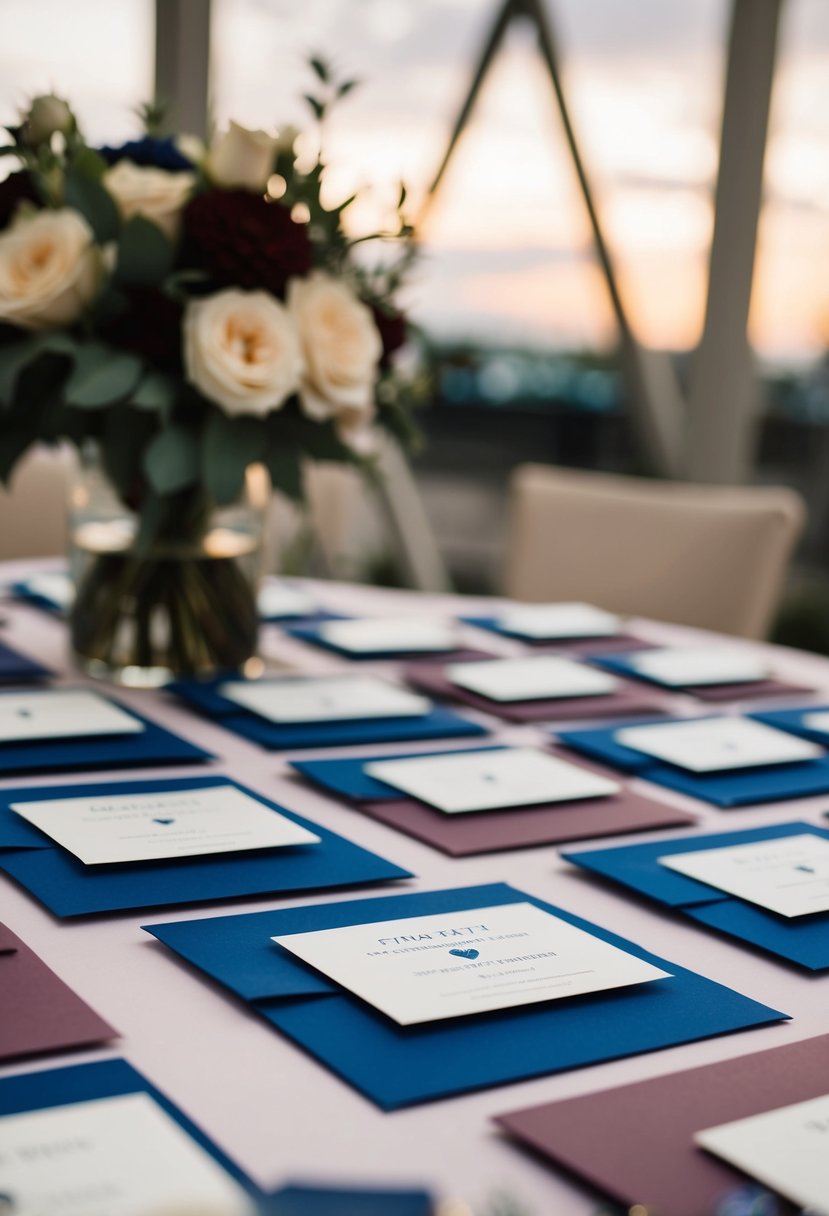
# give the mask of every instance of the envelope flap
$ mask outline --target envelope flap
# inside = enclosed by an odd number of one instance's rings
[[[223,697],[218,691],[219,685],[231,677],[226,674],[221,677],[207,680],[183,680],[172,682],[165,687],[165,691],[173,694],[183,699],[201,712],[211,717],[222,717],[233,715],[247,718],[248,714],[243,711],[239,705]]]
[[[268,1216],[429,1216],[434,1211],[430,1196],[425,1192],[412,1190],[358,1189],[345,1189],[309,1186],[288,1185],[271,1195],[267,1208]]]
[[[42,833],[11,810],[10,804],[21,791],[3,791],[0,795],[0,851],[22,849],[48,849],[54,847],[53,843]],[[38,793],[43,797],[42,788]]]
[[[773,766],[707,774],[692,773],[666,764],[656,764],[641,774],[647,779],[680,793],[707,801],[724,808],[750,805],[756,803],[813,796],[829,792],[829,756],[810,760]]]
[[[0,680],[40,680],[52,674],[49,670],[37,661],[21,653],[4,643],[0,643]]]
[[[728,934],[812,971],[829,971],[829,913],[801,918],[787,919],[756,905],[752,905],[737,898],[727,897],[716,902],[688,909],[687,915],[702,924]]]
[[[726,893],[661,865],[658,859],[662,857],[797,835],[807,832],[829,839],[829,833],[806,823],[794,822],[763,828],[622,846],[585,852],[566,852],[561,855],[569,862],[634,890],[669,907],[682,908],[732,901]]]
[[[376,801],[400,798],[400,790],[366,774],[365,767],[369,764],[382,761],[402,760],[451,754],[464,754],[504,750],[501,746],[470,749],[459,749],[399,754],[370,755],[302,761],[292,761],[290,766],[316,785],[330,792],[358,801]]]

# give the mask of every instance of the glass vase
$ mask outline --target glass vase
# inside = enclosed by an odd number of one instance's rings
[[[258,628],[257,591],[263,552],[263,526],[267,498],[266,479],[263,469],[249,468],[243,495],[231,507],[213,507],[198,488],[180,495],[169,523],[148,542],[139,538],[140,516],[122,502],[100,463],[97,449],[84,450],[71,490],[69,516],[70,562],[75,592],[69,619],[71,644],[77,666],[91,676],[135,687],[157,687],[179,677],[205,677],[221,672],[243,670],[250,675],[261,666],[256,657]]]

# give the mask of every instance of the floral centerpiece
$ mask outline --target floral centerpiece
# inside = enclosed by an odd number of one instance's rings
[[[204,147],[194,138],[159,137],[152,109],[144,111],[148,134],[121,147],[91,148],[67,103],[55,96],[36,98],[0,153],[17,160],[16,170],[0,184],[0,478],[8,480],[19,458],[34,444],[72,441],[94,465],[94,477],[79,497],[81,506],[102,481],[118,499],[94,525],[74,529],[76,592],[71,624],[74,650],[87,669],[115,675],[147,669],[173,675],[239,667],[254,652],[257,620],[254,587],[243,559],[257,552],[257,529],[239,508],[252,465],[266,469],[273,486],[295,500],[302,496],[302,466],[307,458],[371,466],[378,428],[408,434],[411,389],[395,368],[393,354],[404,342],[407,324],[393,299],[412,257],[411,230],[402,219],[403,189],[392,231],[352,240],[342,220],[353,197],[332,207],[323,205],[321,152],[298,158],[296,130],[272,134],[232,125]],[[319,130],[332,104],[352,88],[333,79],[327,64],[315,58],[316,90],[308,98]],[[384,240],[378,265],[369,267],[364,254],[372,237]]]

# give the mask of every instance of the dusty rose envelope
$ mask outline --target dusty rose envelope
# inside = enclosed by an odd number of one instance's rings
[[[38,956],[4,925],[0,925],[0,1062],[23,1056],[89,1046],[117,1037],[118,1033],[47,967]]]
[[[829,1068],[829,1034],[727,1061],[581,1097],[511,1112],[495,1120],[512,1136],[627,1207],[639,1204],[666,1216],[694,1216],[714,1212],[721,1197],[749,1183],[745,1175],[694,1145],[693,1136],[700,1130],[826,1094]],[[778,1211],[780,1216],[795,1210],[781,1201]]]
[[[703,701],[716,703],[720,702],[743,701],[756,698],[810,694],[816,691],[813,687],[792,684],[773,679],[745,683],[702,686],[678,690]]]
[[[362,813],[455,857],[529,847],[535,847],[664,828],[687,826],[695,821],[693,816],[633,792],[614,774],[599,766],[579,760],[580,767],[618,781],[622,789],[611,796],[503,810],[485,811],[460,815],[447,814],[402,794],[396,799],[354,799],[354,803]],[[312,781],[319,762],[296,764],[299,771]],[[574,758],[563,749],[549,748],[551,754],[572,763]]]
[[[432,697],[456,701],[511,722],[520,723],[539,721],[568,721],[580,719],[601,719],[632,715],[649,715],[669,712],[665,693],[620,680],[620,687],[618,691],[605,695],[513,702],[496,702],[453,684],[445,675],[442,666],[418,663],[407,664],[402,675],[413,687]]]

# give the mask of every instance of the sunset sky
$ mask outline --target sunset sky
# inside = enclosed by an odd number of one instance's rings
[[[564,65],[567,94],[635,329],[644,343],[689,348],[700,334],[710,236],[728,6],[725,0],[696,0],[683,6],[658,0],[549,0]],[[527,30],[518,25],[499,59],[424,231],[426,254],[411,296],[415,313],[439,334],[560,347],[607,345],[613,340],[613,323],[548,82]],[[214,0],[213,102],[216,119],[266,127],[306,120],[298,95],[310,82],[302,60],[310,50],[333,51],[344,72],[359,76],[365,84],[345,102],[326,135],[332,201],[358,186],[371,186],[370,198],[350,218],[357,230],[381,221],[402,177],[416,202],[438,162],[497,0]],[[766,189],[752,315],[752,336],[763,355],[784,361],[811,359],[829,345],[829,140],[829,4],[824,0],[790,0],[784,20],[766,170]],[[54,87],[73,99],[91,136],[117,140],[132,130],[130,110],[151,88],[152,6],[148,0],[3,0],[0,10],[0,103],[11,118],[28,93]]]

